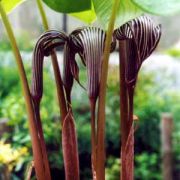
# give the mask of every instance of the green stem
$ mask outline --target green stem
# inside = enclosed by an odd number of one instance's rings
[[[115,0],[113,5],[112,12],[109,23],[108,28],[105,44],[105,48],[103,56],[103,60],[101,76],[100,85],[99,97],[98,116],[97,135],[97,180],[104,180],[105,178],[105,106],[106,88],[108,72],[108,66],[109,62],[110,50],[112,38],[113,31],[114,29],[114,25],[116,17],[117,10],[120,2],[120,0]]]
[[[41,0],[36,0],[38,7],[41,17],[43,25],[45,30],[49,30],[49,27],[46,14],[44,10],[43,5]]]
[[[18,69],[21,82],[22,86],[23,94],[24,94],[25,102],[26,107],[29,121],[29,125],[32,142],[32,147],[33,151],[36,174],[39,180],[50,179],[50,173],[49,169],[46,169],[46,163],[49,163],[44,161],[43,160],[43,154],[44,152],[42,151],[41,144],[38,134],[37,124],[35,122],[34,112],[33,108],[32,101],[28,84],[25,71],[20,53],[18,48],[17,45],[14,34],[13,33],[12,28],[9,21],[3,6],[2,2],[0,2],[0,13],[10,41],[15,58]]]
[[[63,121],[65,118],[67,114],[67,108],[65,96],[62,80],[60,73],[60,71],[58,63],[57,56],[55,52],[55,49],[51,54],[52,63],[55,77],[56,84],[57,90],[58,99],[62,121],[61,121],[63,124]],[[44,10],[43,5],[41,0],[36,0],[41,17],[44,28],[46,31],[49,30],[49,27],[46,14]]]

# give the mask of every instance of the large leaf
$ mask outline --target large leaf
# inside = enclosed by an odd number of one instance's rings
[[[66,13],[70,13],[83,11],[86,10],[91,9],[91,0],[43,0],[49,7],[58,12]]]
[[[180,12],[180,0],[132,0],[133,3],[141,8],[145,11],[153,14],[160,15],[168,15],[178,12]]]
[[[130,1],[132,0],[120,0],[120,2],[117,15],[115,24],[115,28],[120,26],[126,22],[142,14],[142,10],[134,4]],[[112,6],[114,1],[112,0],[93,0],[95,11],[98,19],[102,25],[103,25],[106,29],[110,18],[110,16],[112,12]]]
[[[7,13],[8,13],[14,9],[16,7],[25,1],[26,0],[1,0],[1,4],[2,3],[4,8],[6,12]]]
[[[96,18],[96,15],[93,4],[91,8],[91,9],[84,11],[76,13],[73,13],[69,14],[83,21],[84,22],[89,23],[89,24],[93,22]]]

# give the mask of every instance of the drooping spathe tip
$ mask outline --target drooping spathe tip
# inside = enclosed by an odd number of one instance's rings
[[[40,101],[42,97],[43,91],[43,64],[44,56],[46,56],[50,55],[50,54],[55,47],[64,45],[68,38],[65,33],[58,31],[53,30],[45,32],[42,36],[41,34],[41,36],[36,44],[33,54],[32,69],[32,79],[31,94],[34,100]]]
[[[149,57],[154,50],[156,48],[161,36],[161,25],[156,26],[150,18],[146,16],[141,16],[137,18],[130,21],[123,25],[119,28],[114,31],[114,35],[119,41],[124,40],[126,40],[126,53],[127,57],[126,66],[125,72],[126,70],[126,80],[128,84],[135,85],[138,72],[141,66],[141,65],[146,58]]]
[[[100,79],[101,69],[103,58],[103,54],[105,43],[106,34],[105,31],[99,28],[95,27],[83,27],[85,28],[80,28],[72,32],[70,36],[73,44],[74,49],[75,49],[80,56],[84,65],[87,67],[87,76],[88,80],[87,87],[88,95],[90,99],[97,99],[97,98],[99,94],[99,87]],[[112,39],[111,48],[111,52],[115,49],[116,45],[116,41],[114,37]]]

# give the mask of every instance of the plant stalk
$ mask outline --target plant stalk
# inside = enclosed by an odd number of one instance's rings
[[[106,92],[106,88],[108,72],[108,67],[110,52],[112,37],[117,10],[118,9],[120,0],[114,0],[113,9],[112,7],[112,12],[109,23],[106,37],[105,46],[103,57],[102,69],[101,74],[100,84],[99,97],[98,112],[97,131],[97,180],[104,180],[105,178],[105,104]]]
[[[126,52],[126,42],[125,40],[121,40],[120,42],[119,40],[119,49],[120,59],[119,66],[120,84],[120,121],[121,119],[120,123],[121,131],[120,129],[121,139],[121,153],[125,147],[126,142],[128,135],[127,128],[128,130],[128,99],[127,88],[125,80],[125,70]],[[121,156],[122,158],[122,155]]]
[[[55,78],[57,90],[58,101],[59,103],[60,110],[62,122],[63,125],[63,122],[68,112],[67,107],[65,96],[63,85],[60,73],[60,71],[58,63],[57,56],[55,52],[55,50],[53,50],[53,52],[51,54],[52,62]]]
[[[126,52],[126,42],[125,40],[121,40],[120,42],[119,40],[119,49],[120,59],[119,66],[120,84],[120,124],[121,130],[120,128],[121,140],[121,155],[120,153],[121,161],[121,170],[120,168],[121,176],[121,180],[126,180],[122,177],[125,177],[124,173],[126,172],[124,168],[125,168],[124,161],[122,161],[125,155],[125,149],[128,136],[128,128],[129,130],[128,121],[128,93],[126,84],[125,79],[125,70]]]
[[[133,102],[134,88],[128,87],[127,88],[125,69],[125,65],[127,57],[126,56],[127,52],[126,47],[126,40],[122,40],[120,41],[119,42],[119,50],[120,58],[119,67],[120,73],[119,71],[120,77],[120,127],[121,127],[120,131],[121,137],[121,170],[120,168],[121,175],[120,179],[123,180],[133,180],[133,174],[134,146],[134,139],[133,118]]]
[[[95,116],[96,108],[96,99],[92,98],[90,98],[90,102],[91,116],[91,166],[92,168],[93,180],[96,180],[96,173],[97,175],[96,169],[97,171],[96,167],[97,169],[96,164],[96,120]]]
[[[44,10],[43,5],[41,0],[36,0],[39,11],[41,16],[42,22],[43,25],[45,30],[49,30],[49,27],[46,14]]]
[[[39,180],[43,180],[45,179],[49,180],[51,179],[50,174],[50,169],[45,167],[49,167],[49,164],[43,158],[45,152],[43,152],[44,147],[42,150],[40,139],[39,139],[37,126],[34,114],[34,111],[31,97],[27,79],[21,56],[13,33],[12,28],[9,21],[3,6],[2,2],[0,2],[0,12],[4,26],[5,26],[12,48],[15,58],[18,69],[22,87],[23,92],[25,100],[25,104],[26,106],[29,123],[30,133],[32,141],[32,146],[34,159],[35,169],[37,177]]]

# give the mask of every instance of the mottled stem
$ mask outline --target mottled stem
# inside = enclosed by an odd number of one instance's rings
[[[133,121],[133,100],[134,90],[132,87],[128,87],[127,84],[126,79],[125,64],[127,59],[126,54],[127,56],[126,41],[127,40],[122,40],[120,41],[119,41],[120,65],[119,64],[120,70],[120,117],[121,123],[120,121],[121,130],[120,128],[121,140],[121,171],[120,169],[121,175],[121,180],[133,180],[133,157],[134,149],[133,151],[134,146],[131,146],[131,143],[133,143],[133,139],[131,138],[134,138],[133,133],[132,125]],[[129,157],[129,153],[130,151],[130,155]],[[129,164],[127,163],[130,162]]]
[[[43,159],[45,163],[40,166],[44,166],[45,171],[49,172],[48,173],[49,180],[51,178],[50,169],[49,165],[47,152],[46,147],[45,141],[44,139],[42,126],[41,121],[40,114],[39,103],[33,102],[34,111],[35,115],[35,120],[38,131],[38,135],[40,140],[42,155]]]
[[[92,98],[90,100],[91,117],[91,162],[92,168],[93,180],[96,180],[96,172],[97,170],[96,167],[97,169],[96,164],[96,147],[97,149],[96,144],[96,120],[95,116],[96,108],[96,99]]]
[[[63,125],[63,122],[68,112],[67,110],[67,106],[65,96],[62,80],[60,73],[59,64],[58,66],[57,56],[54,50],[53,50],[51,54],[53,68],[54,70],[55,79],[56,83],[57,91],[58,100],[60,109],[61,117],[62,120],[61,121]]]
[[[128,130],[127,132],[128,126],[128,99],[127,88],[125,80],[125,69],[126,51],[126,42],[125,40],[123,41],[119,41],[119,48],[120,60],[119,65],[120,83],[120,124],[121,130],[120,128],[121,140],[121,160],[124,156],[125,152],[124,154],[127,139],[128,135]],[[121,171],[121,180],[123,180],[125,170],[124,169],[125,167],[123,163],[125,161],[121,161],[121,168],[120,173]]]

